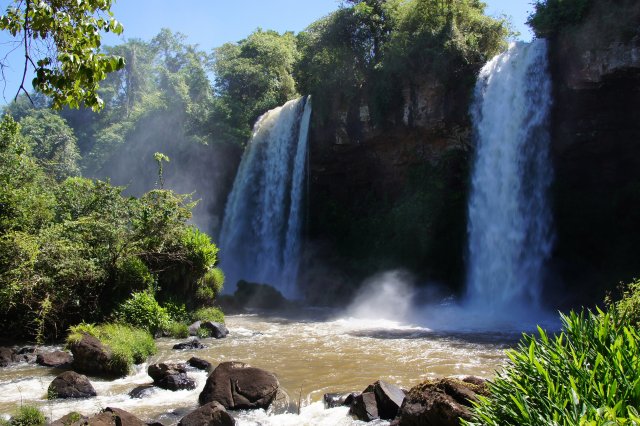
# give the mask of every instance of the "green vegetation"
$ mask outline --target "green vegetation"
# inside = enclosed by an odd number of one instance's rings
[[[78,177],[69,177],[59,182],[59,169],[50,170],[48,162],[34,156],[33,152],[45,144],[20,133],[20,125],[6,115],[0,124],[0,251],[0,302],[4,308],[0,315],[0,321],[13,336],[54,337],[57,332],[82,321],[99,322],[108,317],[116,307],[131,297],[132,293],[141,292],[155,285],[158,298],[186,302],[194,300],[198,284],[209,271],[215,268],[217,249],[207,236],[187,224],[194,204],[185,196],[164,190],[153,190],[137,198],[122,196],[123,188],[113,186],[106,182]],[[158,327],[157,323],[150,322],[143,325],[151,330]],[[73,140],[66,139],[64,143],[73,146]],[[140,312],[128,315],[131,320]]]
[[[618,316],[638,328],[640,328],[640,279],[636,279],[622,287],[622,298],[614,303],[609,302],[610,304],[610,309],[616,311]]]
[[[603,424],[632,425],[640,423],[640,415],[637,410],[640,405],[640,339],[638,329],[623,321],[614,310],[608,313],[601,312],[561,315],[563,325],[562,332],[555,336],[549,336],[540,328],[538,337],[525,335],[517,348],[508,353],[510,361],[494,380],[488,384],[491,396],[481,398],[474,409],[478,423],[464,423],[501,426],[512,425],[599,425]]]
[[[71,327],[66,340],[67,344],[79,341],[85,333],[95,337],[112,350],[113,354],[112,365],[109,366],[114,375],[120,376],[128,374],[132,366],[146,361],[148,357],[156,353],[157,350],[153,338],[147,331],[122,324],[109,323],[105,324],[97,325],[83,323],[76,326]]]
[[[112,0],[90,0],[75,2],[62,2],[53,0],[37,1],[24,1],[14,0],[0,19],[0,30],[9,32],[13,38],[19,41],[24,40],[24,72],[26,76],[28,66],[32,66],[36,76],[33,81],[33,85],[38,91],[52,98],[52,104],[56,109],[66,105],[76,108],[83,104],[96,110],[102,109],[103,102],[98,93],[98,83],[106,78],[108,73],[122,69],[125,64],[123,58],[99,53],[101,42],[100,31],[122,34],[123,27],[113,16],[110,11]],[[24,80],[18,90],[28,94]]]
[[[152,335],[167,326],[170,320],[170,317],[167,311],[159,305],[154,296],[148,291],[132,293],[131,297],[124,302],[117,308],[116,313],[119,320],[124,323],[147,330]]]
[[[548,37],[555,34],[564,29],[580,22],[586,14],[593,0],[539,0],[534,3],[534,13],[529,16],[527,23],[534,31],[537,37]]]
[[[9,421],[0,421],[0,425],[13,426],[44,426],[46,423],[46,419],[43,413],[38,407],[30,405],[21,405],[18,411],[15,415],[13,415]]]
[[[223,312],[219,309],[214,307],[209,307],[205,308],[202,308],[195,311],[192,315],[192,321],[210,321],[215,322],[224,323],[224,316]]]

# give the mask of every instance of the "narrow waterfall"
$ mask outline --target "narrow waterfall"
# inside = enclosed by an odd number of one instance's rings
[[[242,159],[227,203],[220,237],[221,265],[226,275],[225,291],[234,291],[238,280],[243,279],[248,281],[269,284],[277,288],[288,298],[297,297],[296,281],[300,252],[300,242],[302,227],[302,204],[306,164],[308,131],[311,113],[311,102],[308,96],[287,102],[282,106],[269,111],[259,118],[254,127],[253,133]]]
[[[550,255],[553,243],[552,218],[547,197],[553,174],[549,150],[549,112],[552,101],[550,77],[548,71],[546,40],[541,39],[528,43],[513,43],[506,52],[494,58],[482,68],[476,87],[472,113],[476,144],[476,153],[468,211],[469,256],[467,274],[467,302],[488,312],[509,314],[538,307],[545,265]]]

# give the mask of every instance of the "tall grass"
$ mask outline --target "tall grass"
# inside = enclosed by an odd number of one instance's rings
[[[620,320],[620,316],[613,310],[608,313],[596,312],[571,313],[561,316],[563,327],[559,335],[549,336],[539,327],[539,337],[524,335],[517,348],[508,353],[510,361],[489,385],[490,396],[481,398],[474,408],[475,420],[471,422],[462,421],[464,425],[518,426],[567,425],[640,425],[638,410],[640,406],[640,338],[636,327]]]

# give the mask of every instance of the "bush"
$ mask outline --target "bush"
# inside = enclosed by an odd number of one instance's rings
[[[127,375],[134,363],[137,364],[144,362],[150,356],[156,353],[157,349],[153,338],[147,331],[122,324],[104,324],[100,325],[88,324],[84,323],[70,328],[70,332],[67,338],[67,344],[79,341],[84,333],[91,335],[99,339],[103,344],[111,349],[113,353],[113,358],[112,363],[109,367],[113,374],[118,375]]]
[[[640,420],[636,407],[640,406],[640,351],[638,330],[621,321],[616,312],[604,313],[600,311],[596,314],[590,312],[578,314],[561,315],[563,331],[555,337],[549,337],[541,328],[539,338],[526,334],[516,349],[508,353],[510,361],[502,372],[488,385],[491,396],[481,398],[474,408],[476,421],[462,424],[537,426],[542,425],[637,425]]]
[[[165,309],[169,317],[172,322],[187,322],[190,320],[190,316],[188,312],[184,303],[180,303],[173,300],[169,300],[164,302],[162,307]]]
[[[538,37],[547,37],[554,34],[568,26],[579,23],[585,15],[591,3],[591,0],[539,0],[534,3],[535,12],[528,17],[527,24],[532,27],[535,33]]]
[[[637,327],[640,327],[640,279],[637,279],[623,287],[623,292],[622,299],[617,302],[612,304],[611,307],[616,310],[618,315],[624,320]]]
[[[19,408],[18,413],[11,418],[8,424],[12,426],[43,426],[47,423],[44,414],[37,407],[29,405],[24,405]]]
[[[215,322],[224,323],[225,317],[224,319],[224,314],[219,308],[211,307],[202,308],[195,311],[192,316],[193,321],[211,321]]]
[[[117,316],[120,321],[133,326],[142,328],[153,334],[162,329],[170,320],[169,315],[165,309],[160,306],[152,294],[146,290],[142,292],[133,293],[130,298],[120,305],[117,310]]]
[[[164,331],[171,337],[178,338],[185,338],[189,337],[189,327],[185,324],[179,322],[171,321],[164,327]]]
[[[196,298],[201,305],[211,305],[217,296],[222,290],[225,278],[223,271],[219,267],[209,269],[198,283],[198,288],[196,291]]]

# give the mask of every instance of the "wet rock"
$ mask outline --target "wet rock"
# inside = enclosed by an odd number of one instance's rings
[[[131,390],[128,394],[131,398],[135,399],[139,399],[144,398],[150,396],[154,388],[154,384],[143,384],[145,385],[140,385]]]
[[[0,367],[6,367],[10,365],[10,364],[14,362],[13,357],[15,353],[15,352],[12,348],[4,347],[0,347]]]
[[[153,364],[148,367],[148,374],[154,379],[154,385],[165,389],[175,391],[185,389],[190,390],[195,389],[196,385],[195,380],[187,376],[185,364],[161,363],[159,364]]]
[[[175,350],[184,350],[203,349],[207,347],[201,343],[198,339],[193,339],[186,342],[179,343],[174,345],[173,348]]]
[[[182,418],[178,424],[180,426],[201,426],[205,425],[210,426],[231,426],[235,425],[235,420],[220,403],[214,401],[204,405]]]
[[[193,323],[188,327],[190,336],[197,336],[198,330],[199,330],[201,325],[201,321],[197,321]]]
[[[379,418],[378,409],[376,401],[376,395],[372,392],[365,392],[354,397],[354,401],[349,411],[349,414],[362,421],[368,422]]]
[[[210,362],[200,358],[194,357],[192,357],[187,361],[188,365],[201,370],[210,371],[212,367],[212,365]]]
[[[382,381],[378,381],[368,386],[363,393],[373,392],[375,396],[379,418],[386,420],[391,420],[395,418],[405,398],[405,393],[397,386]]]
[[[461,379],[461,381],[467,383],[472,384],[477,386],[484,387],[486,384],[487,380],[483,378],[475,376],[467,376]]]
[[[200,324],[200,328],[205,328],[209,330],[211,337],[218,339],[226,337],[230,333],[224,324],[211,321],[205,321]]]
[[[65,399],[72,398],[86,398],[96,396],[96,392],[92,385],[86,376],[72,371],[66,371],[55,378],[48,387],[48,394],[50,399],[57,398]]]
[[[88,424],[88,417],[74,411],[66,415],[51,423],[50,426],[62,426],[81,425]]]
[[[92,426],[110,426],[114,425],[119,426],[147,426],[146,423],[136,417],[127,411],[116,408],[108,407],[100,413],[90,418],[87,423],[78,423],[78,425],[83,424],[88,424]]]
[[[53,352],[46,352],[38,354],[36,358],[36,363],[43,366],[50,367],[70,367],[73,361],[73,357],[69,353],[62,351],[57,351]]]
[[[256,368],[244,363],[232,361],[219,364],[210,375],[199,397],[199,401],[201,405],[214,401],[218,402],[227,409],[251,409],[260,408],[267,409],[274,399],[279,387],[279,383],[275,375],[262,369]]]
[[[477,393],[487,393],[484,385],[477,385],[453,379],[441,379],[436,381],[429,381],[422,383],[411,389],[407,395],[396,420],[393,424],[400,426],[426,425],[449,426],[460,425],[460,419],[471,420],[471,413],[470,408],[473,401],[477,400]]]
[[[351,406],[353,403],[356,396],[359,394],[354,392],[352,393],[328,393],[324,394],[323,399],[325,409],[333,408],[343,406]]]
[[[69,346],[73,356],[73,361],[72,365],[75,371],[91,375],[116,375],[122,372],[116,372],[110,367],[112,358],[112,351],[108,347],[104,345],[96,338],[87,334],[83,334],[82,338],[76,342],[72,342]]]

